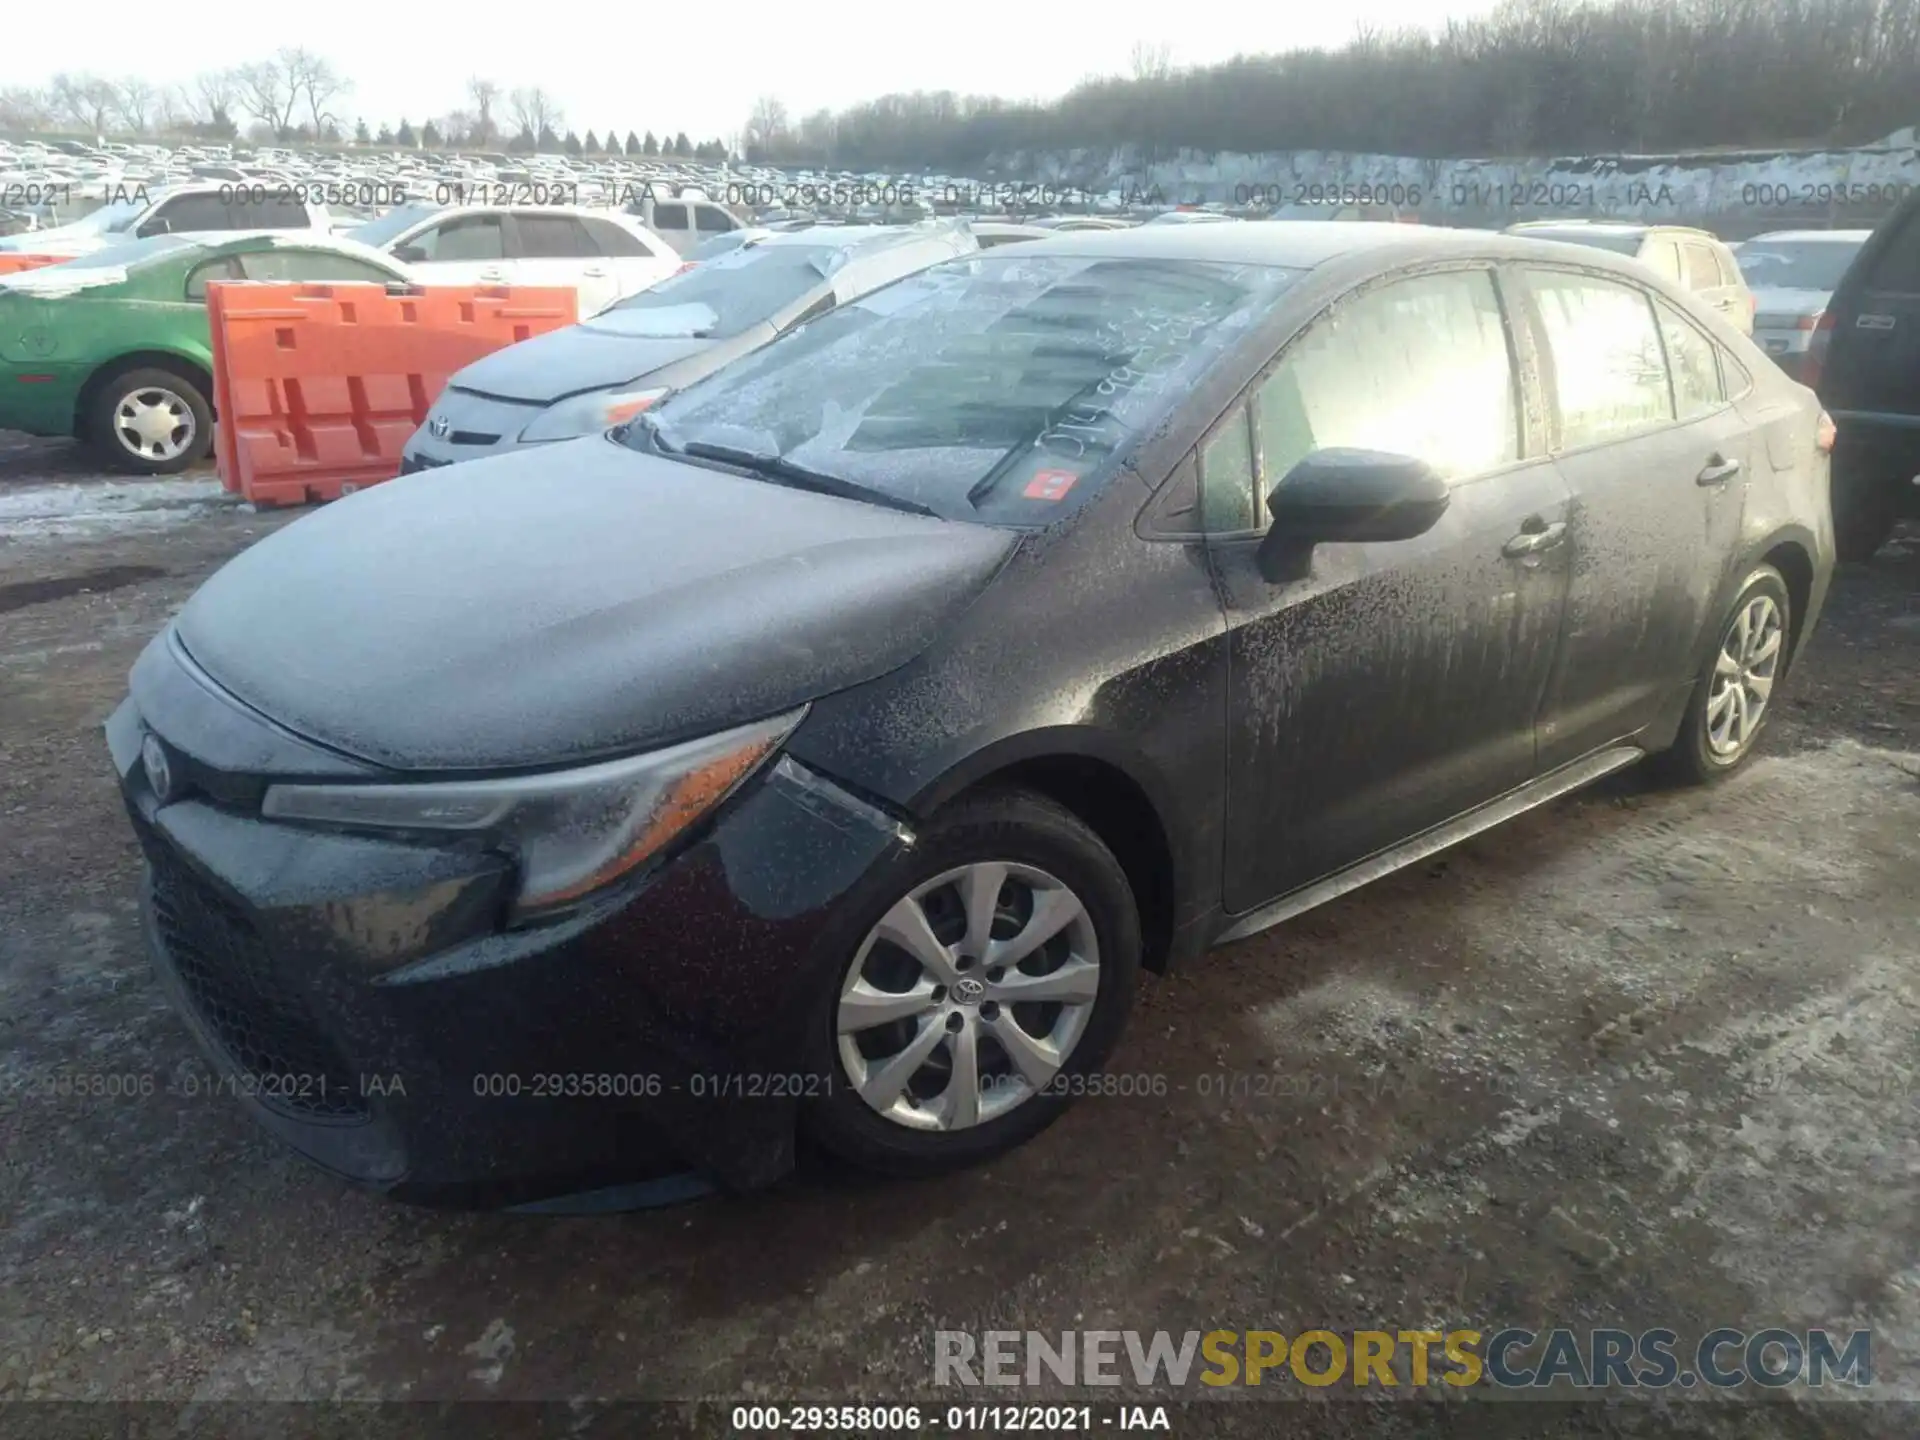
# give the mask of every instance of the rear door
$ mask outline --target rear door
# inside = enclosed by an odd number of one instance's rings
[[[618,280],[580,218],[571,214],[528,209],[511,212],[508,218],[507,247],[513,284],[574,288],[578,295],[578,318],[584,319],[597,314],[619,298]]]
[[[1573,496],[1572,579],[1561,646],[1540,719],[1541,762],[1546,768],[1563,764],[1632,735],[1663,714],[1680,689],[1691,684],[1697,647],[1737,544],[1752,446],[1748,423],[1727,401],[1715,344],[1682,313],[1619,275],[1532,265],[1522,267],[1550,406],[1550,445]]]
[[[1229,791],[1226,907],[1238,914],[1341,869],[1528,781],[1536,772],[1534,722],[1553,661],[1568,584],[1568,492],[1530,420],[1502,304],[1490,267],[1453,267],[1380,282],[1338,302],[1295,341],[1200,446],[1200,510],[1230,629]],[[1310,451],[1338,445],[1418,454],[1449,479],[1450,509],[1427,535],[1396,543],[1319,545],[1302,575],[1265,577],[1256,556],[1267,519],[1265,498]]]
[[[657,243],[608,218],[586,216],[581,219],[614,280],[619,299],[645,290],[676,273],[680,267],[680,257],[663,242]]]

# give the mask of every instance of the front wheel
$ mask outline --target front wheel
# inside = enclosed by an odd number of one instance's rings
[[[807,1132],[828,1152],[864,1168],[899,1175],[931,1174],[979,1162],[1024,1143],[1060,1116],[1085,1077],[1109,1055],[1130,1009],[1142,945],[1136,905],[1123,870],[1099,837],[1073,814],[1041,796],[1015,791],[962,799],[934,818],[902,861],[872,882],[857,903],[864,930],[812,1018],[808,1042],[812,1070],[834,1083],[802,1115]]]
[[[1750,572],[1721,624],[1718,642],[1704,664],[1675,744],[1656,759],[1668,778],[1685,783],[1708,783],[1730,774],[1750,757],[1768,717],[1773,690],[1784,671],[1791,629],[1791,601],[1783,577],[1774,566],[1762,563]]]
[[[207,455],[213,443],[213,413],[198,381],[168,369],[143,367],[111,378],[101,385],[93,400],[88,417],[88,439],[121,469],[146,474],[171,474],[184,470]]]

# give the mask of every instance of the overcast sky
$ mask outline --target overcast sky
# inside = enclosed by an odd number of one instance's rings
[[[506,86],[541,85],[557,96],[574,129],[688,131],[695,140],[738,132],[758,95],[775,94],[795,116],[899,91],[940,90],[1052,99],[1086,76],[1127,72],[1135,42],[1166,43],[1176,63],[1204,63],[1240,53],[1342,44],[1363,20],[1381,28],[1434,23],[1444,8],[1408,0],[1352,0],[1347,4],[1268,6],[1241,0],[1111,0],[1097,7],[1017,0],[928,5],[839,0],[829,3],[665,3],[631,7],[578,0],[454,5],[368,0],[282,5],[249,0],[195,0],[169,8],[122,0],[99,0],[78,9],[21,0],[0,28],[0,86],[44,86],[59,71],[115,77],[135,73],[161,84],[261,57],[286,44],[303,44],[331,58],[355,83],[340,108],[373,122],[422,121],[464,106],[465,78],[480,73]],[[1456,15],[1485,7],[1468,0],[1443,6]]]

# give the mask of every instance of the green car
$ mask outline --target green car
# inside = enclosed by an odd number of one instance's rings
[[[405,267],[373,248],[307,231],[231,235],[157,235],[40,269],[0,277],[0,427],[42,436],[76,436],[120,468],[148,474],[177,473],[205,457],[213,443],[211,353],[205,289],[210,280],[412,283]]]

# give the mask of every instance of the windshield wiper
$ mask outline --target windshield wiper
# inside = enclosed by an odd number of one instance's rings
[[[918,502],[823,472],[812,470],[777,455],[767,455],[740,448],[703,442],[688,442],[676,453],[689,457],[715,460],[800,489],[882,505],[911,513],[940,518],[938,512]],[[659,443],[658,431],[654,430],[655,444]]]

